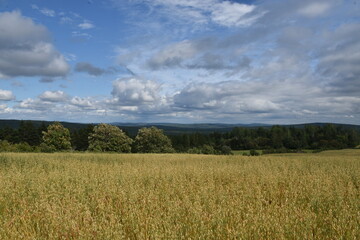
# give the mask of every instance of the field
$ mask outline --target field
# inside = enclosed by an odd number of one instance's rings
[[[360,239],[360,150],[343,150],[341,151],[328,151],[316,154],[297,154],[265,155],[256,157],[236,156],[216,156],[177,154],[152,155],[148,154],[102,154],[78,153],[37,154],[5,153],[0,154],[0,239]]]

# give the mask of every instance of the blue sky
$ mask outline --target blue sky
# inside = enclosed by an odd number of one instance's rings
[[[79,122],[167,122],[190,123],[207,122],[230,123],[260,123],[283,124],[314,122],[360,123],[360,0],[263,0],[259,1],[187,0],[68,0],[0,0],[0,119],[24,119],[55,120]]]

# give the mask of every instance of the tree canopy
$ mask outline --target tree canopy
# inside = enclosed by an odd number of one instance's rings
[[[47,147],[49,151],[55,151],[70,150],[71,148],[71,139],[69,130],[66,128],[64,128],[62,124],[58,122],[55,122],[47,127],[47,131],[43,131],[43,135],[42,140],[43,138],[43,144]]]
[[[143,153],[165,153],[174,152],[171,141],[168,137],[164,135],[163,130],[161,130],[155,127],[152,127],[148,128],[143,128],[139,129],[137,136],[135,138],[134,147],[136,152]]]
[[[126,153],[131,152],[131,145],[133,140],[126,135],[121,129],[116,126],[111,125],[102,123],[98,125],[93,128],[93,132],[89,136],[89,145],[88,150],[92,151],[105,152],[109,151],[112,152],[119,152]]]

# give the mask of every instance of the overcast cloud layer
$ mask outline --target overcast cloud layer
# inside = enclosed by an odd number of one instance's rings
[[[283,124],[314,122],[330,122],[360,124],[360,2],[341,0],[277,0],[247,1],[195,0],[127,0],[77,1],[33,1],[9,0],[0,2],[0,118],[59,120],[86,122],[180,122],[262,123]]]

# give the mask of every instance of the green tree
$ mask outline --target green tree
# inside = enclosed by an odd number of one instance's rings
[[[47,151],[55,151],[70,150],[71,148],[71,139],[69,130],[62,125],[61,123],[57,122],[55,122],[47,127],[47,131],[43,131],[43,138],[42,136],[43,142],[43,146],[46,150]]]
[[[149,128],[142,128],[139,130],[134,143],[135,151],[141,153],[163,153],[174,152],[171,141],[168,137],[164,135],[163,131],[155,127],[151,127]]]
[[[92,132],[93,134],[94,125],[88,125],[84,128],[82,128],[77,130],[73,130],[71,133],[72,147],[73,145],[74,150],[81,151],[85,151],[88,149],[89,145],[89,137]]]
[[[121,129],[116,126],[111,125],[102,123],[94,127],[93,132],[89,136],[89,146],[88,150],[93,151],[104,152],[108,151],[115,152],[131,152],[131,145],[133,140],[126,135]]]
[[[21,121],[20,124],[18,131],[19,141],[20,142],[28,143],[31,146],[35,146],[40,144],[41,140],[41,136],[38,132],[38,129],[33,125],[32,121]]]

